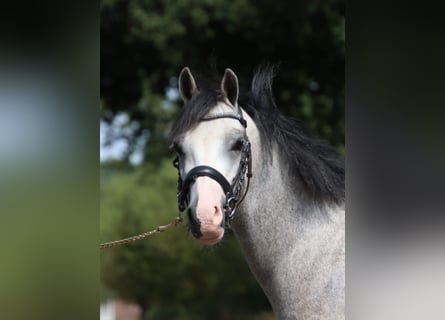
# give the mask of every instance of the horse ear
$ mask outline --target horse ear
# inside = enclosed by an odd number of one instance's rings
[[[178,84],[180,93],[183,100],[186,103],[195,95],[199,92],[198,91],[194,78],[191,73],[190,69],[188,67],[184,67],[181,72],[179,76],[179,79]]]
[[[224,97],[234,106],[238,105],[237,104],[238,97],[239,93],[239,89],[238,80],[236,75],[231,69],[227,68],[225,71],[222,81],[221,85],[221,89]]]

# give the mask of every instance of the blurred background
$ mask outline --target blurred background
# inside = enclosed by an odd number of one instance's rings
[[[330,1],[284,1],[227,2],[176,2],[172,5],[151,2],[39,1],[2,2],[0,23],[0,319],[99,319],[99,295],[103,302],[117,299],[115,305],[102,304],[103,317],[110,319],[117,308],[137,318],[142,310],[134,301],[146,301],[147,318],[194,319],[250,319],[272,319],[269,306],[244,263],[231,234],[220,247],[201,249],[185,231],[178,229],[134,245],[99,253],[98,243],[143,231],[168,222],[176,213],[175,174],[163,140],[178,106],[175,78],[185,64],[197,71],[215,63],[220,71],[229,66],[238,73],[241,84],[248,87],[254,66],[264,60],[282,63],[274,88],[279,107],[287,114],[298,118],[342,150],[343,122],[344,4]],[[373,1],[348,2],[348,25],[346,77],[347,133],[347,319],[394,320],[445,319],[445,214],[444,186],[445,136],[443,97],[444,73],[443,11],[435,2]],[[97,120],[101,118],[101,146]],[[99,201],[101,230],[99,234]],[[102,161],[99,167],[99,148]]]
[[[209,0],[205,1],[189,0],[168,1],[164,0],[103,0],[100,9],[100,234],[102,242],[128,237],[167,223],[177,214],[176,190],[177,172],[172,166],[172,155],[167,152],[166,136],[181,104],[177,88],[177,77],[183,66],[189,66],[191,70],[204,72],[215,69],[221,73],[229,66],[239,77],[240,85],[248,88],[255,68],[264,61],[280,65],[273,88],[277,103],[284,114],[301,120],[311,129],[335,146],[344,155],[344,112],[345,14],[344,1],[334,0],[323,1]],[[233,235],[229,233],[221,244],[211,248],[199,246],[183,227],[136,243],[102,251],[100,256],[101,302],[101,319],[274,319],[269,303],[247,267]]]

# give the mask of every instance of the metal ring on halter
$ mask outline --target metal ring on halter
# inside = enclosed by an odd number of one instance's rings
[[[227,197],[226,204],[227,207],[232,209],[235,208],[236,202],[236,201],[235,197],[229,197],[229,194],[227,194],[226,197]]]
[[[237,206],[237,200],[233,197],[229,198],[227,198],[225,207],[226,219],[226,220],[230,221],[233,219]]]

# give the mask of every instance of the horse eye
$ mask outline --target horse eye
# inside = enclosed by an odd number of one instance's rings
[[[236,141],[232,146],[230,150],[233,151],[241,151],[241,150],[243,146],[243,139],[240,139]]]

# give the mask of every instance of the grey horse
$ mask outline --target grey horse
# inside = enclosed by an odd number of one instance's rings
[[[223,237],[225,228],[232,227],[251,270],[267,296],[278,319],[345,319],[345,253],[344,164],[333,148],[310,134],[299,122],[286,118],[277,108],[272,93],[273,66],[259,67],[253,78],[250,90],[240,91],[237,76],[228,68],[220,82],[193,76],[189,68],[183,68],[179,78],[179,89],[184,105],[170,133],[171,145],[178,155],[176,165],[179,171],[178,196],[180,210],[186,210],[189,229],[199,242],[209,245],[217,244]]]

